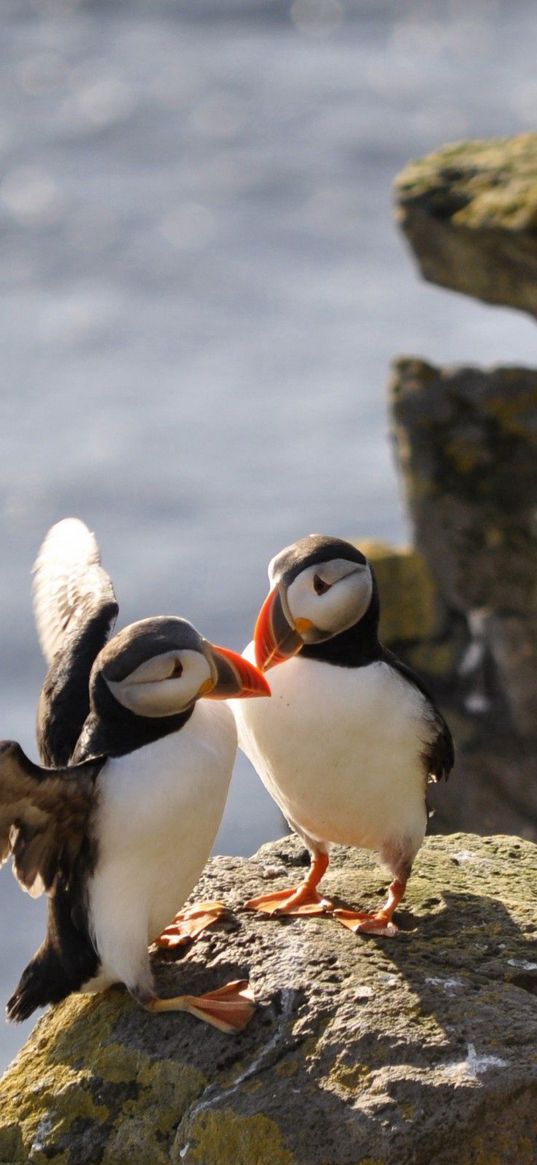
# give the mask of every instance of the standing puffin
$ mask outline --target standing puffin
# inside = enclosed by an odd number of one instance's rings
[[[404,893],[412,865],[427,830],[426,787],[428,780],[447,777],[454,761],[452,734],[417,675],[378,642],[379,600],[375,575],[365,556],[351,544],[336,538],[313,534],[282,550],[269,564],[270,592],[259,613],[252,642],[243,654],[264,671],[270,670],[272,699],[263,703],[232,704],[239,732],[239,743],[294,831],[304,840],[312,859],[306,879],[296,888],[260,896],[248,902],[248,907],[278,914],[321,913],[332,908],[315,890],[327,868],[330,842],[375,850],[393,877],[385,904],[373,913],[339,910],[332,912],[352,930],[392,936],[398,930],[391,918]]]
[[[224,807],[236,749],[236,729],[224,699],[269,694],[268,684],[259,671],[233,652],[209,644],[186,619],[159,616],[131,624],[106,643],[118,609],[111,583],[101,565],[96,540],[81,521],[68,518],[51,529],[37,559],[34,600],[39,637],[50,666],[41,695],[37,725],[41,756],[50,769],[33,764],[14,741],[0,744],[0,864],[12,853],[15,874],[22,887],[35,896],[46,890],[49,897],[47,937],[25,970],[7,1008],[8,1019],[24,1020],[38,1007],[58,1002],[73,991],[95,992],[122,981],[137,1001],[150,1011],[187,1010],[224,1031],[241,1030],[254,1011],[248,981],[239,981],[201,997],[158,998],[155,989],[147,950],[192,890],[209,855]],[[208,903],[208,913],[187,911],[184,925],[197,931],[214,918]]]

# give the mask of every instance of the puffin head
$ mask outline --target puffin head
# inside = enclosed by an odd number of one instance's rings
[[[306,645],[319,644],[335,638],[361,622],[373,607],[375,634],[378,616],[376,585],[372,571],[365,556],[351,544],[336,538],[319,535],[310,535],[286,548],[276,555],[269,564],[270,591],[258,615],[254,635],[255,653],[258,666],[263,672],[296,654]]]
[[[117,634],[99,654],[92,671],[92,689],[103,682],[115,701],[137,716],[157,718],[176,715],[190,708],[200,697],[222,699],[271,695],[268,683],[256,668],[237,654],[225,648],[215,646],[201,636],[188,621],[171,615],[142,620],[130,625]]]

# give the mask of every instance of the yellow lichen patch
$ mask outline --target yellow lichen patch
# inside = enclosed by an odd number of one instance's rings
[[[437,588],[428,567],[420,554],[412,549],[394,547],[388,544],[373,540],[366,540],[356,544],[370,560],[377,576],[381,597],[380,637],[385,643],[431,637],[438,633],[440,620]]]
[[[56,1052],[50,1052],[56,1036],[61,1037],[61,1022],[66,1008],[63,1004],[44,1018],[0,1084],[0,1130],[18,1127],[24,1145],[29,1146],[42,1141],[44,1134],[38,1131],[46,1118],[47,1135],[53,1134],[65,1113],[70,1123],[78,1118],[102,1121],[108,1116],[106,1106],[97,1104],[85,1086],[91,1078],[91,1060],[86,1061],[87,1067],[73,1067],[56,1059]],[[74,1005],[76,1014],[81,1005],[78,999]],[[39,1161],[39,1155],[34,1154],[33,1159]],[[41,1037],[46,1030],[46,1038]]]
[[[296,1075],[299,1069],[299,1065],[296,1059],[295,1060],[287,1059],[279,1064],[276,1069],[278,1076],[287,1078]]]
[[[434,191],[451,193],[452,218],[456,224],[473,230],[494,227],[515,230],[532,229],[535,221],[537,168],[537,134],[528,133],[513,138],[451,143],[426,157],[410,162],[396,180],[395,187],[403,201]]]
[[[461,1165],[505,1165],[506,1161],[510,1161],[519,1165],[535,1165],[535,1142],[533,1138],[527,1137],[521,1137],[516,1144],[513,1142],[511,1133],[502,1134],[497,1130],[494,1135],[495,1149],[491,1149],[490,1138],[485,1138],[480,1135],[467,1144],[460,1147],[458,1159]]]
[[[484,540],[487,547],[493,549],[500,547],[505,540],[505,532],[496,526],[494,527],[489,526],[484,531]]]
[[[145,1062],[140,1068],[137,1079],[144,1091],[141,1105],[140,1098],[134,1103],[138,1114],[143,1107],[157,1130],[164,1133],[179,1122],[188,1107],[202,1091],[208,1082],[201,1073],[189,1065],[169,1060],[150,1060],[145,1056]]]
[[[229,1109],[219,1109],[213,1112],[207,1110],[195,1117],[177,1140],[171,1161],[188,1165],[257,1165],[294,1165],[294,1155],[285,1148],[280,1130],[275,1122],[264,1115],[242,1116]]]
[[[513,395],[503,394],[488,398],[485,408],[501,425],[505,431],[517,436],[521,436],[528,441],[537,442],[537,435],[529,422],[534,414],[537,407],[537,392],[533,389],[522,390],[518,387],[517,374],[518,370],[514,370],[513,379]]]
[[[416,1026],[418,1030],[417,1033],[418,1041],[421,1045],[436,1046],[446,1046],[446,1040],[445,1033],[436,1018],[432,1013],[423,1010],[421,1003],[416,995],[414,1003],[409,1004],[408,1015],[408,1019],[409,1037],[411,1034],[412,1027]]]
[[[63,1145],[69,1141],[71,1131],[85,1125],[94,1126],[96,1136],[104,1134],[106,1145],[103,1165],[129,1165],[142,1150],[154,1165],[169,1161],[165,1151],[168,1140],[188,1107],[205,1087],[206,1081],[201,1073],[189,1065],[167,1059],[152,1059],[138,1049],[128,1047],[113,1039],[115,1021],[131,1005],[124,992],[113,991],[91,999],[74,996],[45,1016],[0,1085],[0,1163],[24,1161],[47,1161],[53,1148],[55,1163],[63,1165]]]
[[[483,450],[480,444],[459,437],[445,443],[445,454],[449,458],[457,473],[464,474],[470,473],[479,467],[483,460]]]
[[[323,1087],[340,1094],[346,1099],[357,1098],[362,1090],[366,1088],[372,1075],[371,1070],[364,1064],[346,1062],[345,1052],[335,1060],[328,1076],[323,1080]]]
[[[111,1131],[100,1165],[136,1165],[137,1161],[149,1165],[169,1165],[170,1159],[166,1143],[160,1144],[153,1138],[149,1140],[147,1127],[143,1118],[134,1117],[122,1119],[116,1128]]]
[[[428,280],[494,303],[504,303],[535,314],[537,307],[534,272],[537,247],[537,133],[509,139],[478,140],[455,143],[407,165],[396,181],[397,217],[413,248],[423,273]]]
[[[440,677],[450,675],[456,666],[460,652],[456,644],[452,642],[437,643],[428,641],[408,649],[405,658],[418,672],[422,671],[426,672],[431,676]]]

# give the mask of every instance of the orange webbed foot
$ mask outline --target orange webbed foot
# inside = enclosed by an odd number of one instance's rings
[[[306,915],[326,915],[332,910],[332,904],[328,899],[321,897],[316,891],[302,886],[286,890],[276,891],[250,899],[245,905],[246,909],[259,911],[273,915],[301,916]]]
[[[345,909],[334,909],[334,917],[349,929],[358,934],[371,934],[386,937],[395,937],[399,932],[397,925],[393,922],[392,917],[404,894],[406,887],[406,881],[394,879],[390,885],[387,898],[382,908],[375,912],[361,912]]]
[[[154,998],[145,1005],[147,1010],[158,1014],[169,1011],[184,1011],[228,1034],[241,1032],[249,1022],[255,1011],[254,995],[247,979],[232,981],[224,986],[200,996],[186,995],[169,998]]]
[[[208,927],[217,922],[226,911],[224,904],[216,901],[199,902],[179,912],[172,921],[154,941],[157,946],[166,949],[175,948],[195,939]]]
[[[337,909],[333,911],[333,916],[346,927],[356,934],[371,934],[386,937],[394,937],[399,933],[399,929],[393,921],[382,912],[375,913],[359,912],[343,909]]]
[[[247,909],[256,910],[271,914],[296,916],[305,915],[328,915],[333,908],[333,904],[318,893],[316,888],[328,867],[329,859],[327,854],[314,852],[308,874],[298,886],[287,890],[275,891],[251,899],[245,904]]]

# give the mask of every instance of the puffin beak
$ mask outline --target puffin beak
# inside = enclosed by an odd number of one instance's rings
[[[275,587],[268,595],[261,608],[255,625],[254,636],[255,653],[257,665],[264,672],[271,667],[283,662],[297,653],[303,645],[304,641],[300,633],[301,628],[291,625],[288,618],[285,614],[279,587]],[[306,624],[307,620],[301,620],[302,624]]]
[[[198,694],[215,699],[242,698],[249,698],[259,696],[271,696],[271,690],[265,678],[257,668],[238,654],[226,648],[210,644],[210,651],[211,658],[216,670],[216,678],[213,684],[209,681],[203,685]]]

